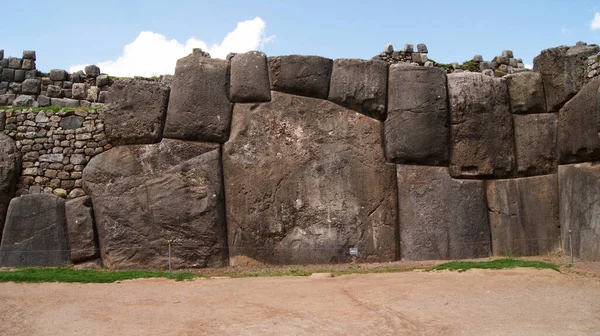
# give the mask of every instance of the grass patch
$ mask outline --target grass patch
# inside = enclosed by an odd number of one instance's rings
[[[366,268],[364,269],[356,268],[341,270],[329,270],[325,269],[313,270],[298,270],[294,269],[288,270],[271,270],[267,269],[256,272],[224,272],[218,275],[228,276],[234,278],[261,277],[297,276],[309,276],[314,273],[331,273],[337,276],[343,275],[358,274],[392,273],[410,271],[414,268],[407,269],[393,268],[387,267],[385,268]]]
[[[11,271],[0,271],[0,282],[17,282],[34,283],[53,282],[76,283],[111,283],[124,280],[128,280],[142,278],[163,278],[177,280],[175,281],[189,280],[203,276],[199,274],[191,273],[172,273],[156,271],[140,271],[136,270],[120,271],[80,270],[76,270],[68,268],[27,268]]]
[[[554,264],[545,262],[524,260],[512,258],[504,258],[490,261],[454,261],[441,264],[432,268],[431,270],[447,270],[463,272],[469,269],[494,269],[494,270],[515,268],[518,267],[522,267],[542,269],[551,269],[559,271],[559,266]]]
[[[56,113],[60,111],[71,112],[78,110],[90,111],[99,109],[99,107],[66,107],[54,106],[36,107],[32,107],[10,106],[0,106],[0,110],[27,110],[31,109],[34,111],[52,111]]]

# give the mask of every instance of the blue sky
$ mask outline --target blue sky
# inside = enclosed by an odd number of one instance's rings
[[[37,50],[38,69],[45,71],[55,68],[74,69],[84,64],[101,63],[108,74],[123,75],[133,71],[167,72],[175,66],[175,60],[191,52],[191,46],[206,46],[214,56],[222,56],[232,49],[258,48],[268,55],[303,54],[339,58],[369,58],[382,51],[385,44],[391,42],[398,50],[406,43],[427,43],[430,58],[440,62],[464,61],[480,53],[488,61],[505,49],[511,49],[529,65],[542,49],[563,44],[572,45],[579,40],[600,44],[600,7],[600,1],[427,1],[241,1],[156,1],[152,0],[52,1],[29,0],[25,3],[17,1],[5,1],[2,6],[2,24],[0,28],[0,49],[4,49],[7,56],[20,56],[23,49]],[[599,22],[592,30],[592,21],[596,16]],[[225,36],[232,32],[236,33],[224,43]],[[124,47],[132,43],[126,58]],[[148,32],[136,44],[141,32]]]

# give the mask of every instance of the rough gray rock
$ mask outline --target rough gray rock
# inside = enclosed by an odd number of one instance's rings
[[[4,82],[12,82],[14,79],[14,69],[4,68],[3,69],[1,73],[1,81]]]
[[[512,118],[509,108],[506,81],[501,78],[494,78],[477,73],[453,73],[448,76],[448,87],[451,129],[450,174],[454,177],[506,177],[511,175],[515,166],[514,153],[513,126]]]
[[[90,77],[95,78],[100,75],[101,72],[99,67],[95,65],[86,65],[84,69],[86,75]]]
[[[275,264],[327,263],[351,261],[348,248],[358,247],[358,259],[368,261],[396,259],[396,206],[394,165],[386,164],[381,143],[380,122],[323,100],[296,96],[272,91],[272,102],[259,104],[236,104],[233,116],[231,137],[224,145],[223,157],[230,254],[233,263],[241,256]]]
[[[406,260],[437,260],[487,257],[491,254],[490,232],[487,213],[484,183],[480,181],[451,179],[446,167],[432,167],[397,165],[401,259]]]
[[[384,125],[385,148],[387,160],[397,163],[412,163],[430,165],[446,165],[448,161],[448,150],[449,130],[446,73],[442,68],[415,67],[398,64],[390,66],[388,93],[388,115]]]
[[[60,121],[59,125],[62,129],[67,130],[74,130],[81,127],[84,121],[84,117],[74,115],[70,115],[70,116],[63,117]]]
[[[85,83],[74,83],[72,87],[72,98],[74,99],[83,100],[87,98],[87,94],[86,85]]]
[[[47,95],[52,98],[59,98],[63,97],[63,94],[62,89],[60,86],[56,85],[49,85],[46,91],[47,91]]]
[[[230,59],[230,97],[233,102],[264,102],[270,100],[270,87],[266,56],[263,52],[255,51],[249,51],[249,52],[237,54]]]
[[[587,68],[587,57],[600,52],[599,46],[575,46],[573,47],[561,46],[544,50],[539,55],[534,58],[534,71],[542,74],[547,105],[547,112],[556,112],[583,87]]]
[[[546,104],[541,73],[535,72],[522,72],[522,73],[507,75],[505,78],[507,82],[510,101],[511,112],[515,114],[519,114],[542,113],[546,112]]]
[[[79,100],[72,99],[66,98],[51,98],[50,102],[52,106],[67,107],[72,108],[79,107],[80,105]]]
[[[555,173],[557,166],[557,148],[556,141],[557,113],[543,113],[541,114],[514,115],[515,155],[517,170],[517,174],[521,176],[537,175]]]
[[[298,95],[323,99],[327,99],[329,90],[333,60],[317,56],[288,55],[290,56],[269,57],[268,60],[271,89],[277,91]]]
[[[15,141],[7,135],[0,133],[0,239],[2,236],[2,230],[4,226],[6,213],[9,203],[15,192],[15,187],[21,168],[20,152],[16,147]]]
[[[55,81],[63,81],[67,79],[68,74],[65,70],[59,69],[52,69],[49,74],[49,76],[50,80]]]
[[[129,268],[166,269],[168,265],[168,240],[172,240],[172,264],[174,268],[215,267],[227,265],[227,246],[221,164],[219,145],[206,143],[164,139],[160,144],[117,146],[93,158],[83,171],[84,189],[92,198],[100,248],[103,262],[108,268],[117,269]]]
[[[385,120],[386,116],[386,101],[388,70],[387,62],[378,60],[344,59],[336,59],[333,63],[330,86],[328,97],[330,101],[366,115],[381,120]]]
[[[231,116],[233,106],[228,97],[229,78],[227,61],[207,58],[198,54],[191,54],[177,61],[174,78],[172,83],[165,128],[164,136],[168,138],[217,142],[225,142],[229,135]]]
[[[158,82],[137,80],[128,81],[118,80],[110,88],[108,96],[108,104],[101,114],[104,120],[106,136],[110,143],[114,145],[135,144],[148,144],[160,142],[165,120],[169,98],[169,87]]]
[[[34,95],[38,95],[40,91],[40,87],[41,81],[38,79],[25,79],[23,83],[22,84],[22,92],[23,94]]]
[[[558,187],[557,174],[523,178],[499,180],[491,180],[486,182],[488,206],[492,240],[493,254],[497,256],[525,256],[550,254],[560,251],[560,227],[558,209]]]
[[[32,97],[34,96],[26,95],[20,95],[13,101],[12,105],[18,107],[36,107],[39,105],[37,101]]]
[[[99,256],[97,248],[94,225],[94,218],[91,198],[86,196],[77,198],[66,202],[65,211],[66,209],[66,220],[68,232],[70,248],[70,258],[73,263],[79,263],[95,259]]]
[[[596,77],[590,81],[568,102],[559,110],[558,125],[558,154],[560,163],[570,163],[596,160],[600,159],[600,139],[598,135],[597,122],[596,117],[600,108],[600,104],[597,96],[600,89],[600,77]]]
[[[572,233],[573,249],[574,256],[588,261],[600,261],[600,165],[592,163],[580,163],[582,164],[563,165],[559,166],[559,184],[560,220],[563,251],[569,252],[569,229]]]
[[[25,195],[12,199],[8,209],[2,242],[0,246],[0,266],[66,266],[69,262],[68,238],[66,229],[65,208],[65,201],[61,198],[46,194]]]
[[[24,49],[22,58],[25,60],[25,59],[36,60],[36,52],[32,50],[25,50]]]

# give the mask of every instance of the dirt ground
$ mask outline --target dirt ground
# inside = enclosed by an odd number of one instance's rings
[[[331,278],[289,277],[218,278],[179,282],[158,279],[125,281],[112,284],[26,284],[0,283],[0,334],[5,335],[600,335],[600,277],[594,272],[595,262],[589,272],[571,270],[561,273],[551,270],[519,269],[495,271],[472,270],[465,272],[427,272],[417,271],[394,273],[345,275]]]

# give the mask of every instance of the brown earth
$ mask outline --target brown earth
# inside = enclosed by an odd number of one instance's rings
[[[472,270],[465,272],[409,272],[376,274],[348,275],[322,279],[303,277],[217,278],[178,282],[158,279],[125,281],[112,284],[24,284],[0,283],[0,334],[7,335],[346,335],[600,335],[600,280],[598,263],[578,264],[578,268],[565,269],[563,273],[550,270],[520,269],[496,271]]]

